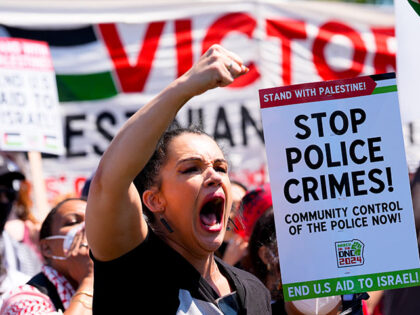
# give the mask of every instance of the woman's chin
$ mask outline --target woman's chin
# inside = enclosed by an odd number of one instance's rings
[[[200,245],[201,248],[208,252],[214,252],[222,245],[224,238],[225,231],[225,227],[223,224],[212,226],[205,226],[201,221],[195,226],[195,230],[194,232],[196,239]]]
[[[203,237],[200,237],[199,240],[200,243],[202,248],[206,250],[208,252],[214,252],[220,247],[223,242],[223,239],[224,233],[221,232],[216,235]]]

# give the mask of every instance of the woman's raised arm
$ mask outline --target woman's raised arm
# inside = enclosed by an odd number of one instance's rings
[[[237,77],[247,72],[247,68],[243,64],[239,57],[218,45],[214,45],[207,51],[189,71],[174,81],[153,99],[134,114],[123,126],[113,140],[103,156],[90,186],[86,216],[86,228],[89,245],[95,258],[102,260],[109,260],[119,257],[139,245],[146,238],[148,227],[142,215],[141,198],[132,182],[137,175],[143,168],[153,153],[160,137],[170,124],[181,107],[191,98],[213,88],[229,85]]]

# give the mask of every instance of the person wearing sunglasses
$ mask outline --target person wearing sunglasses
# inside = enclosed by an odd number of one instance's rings
[[[16,164],[13,162],[0,151],[0,308],[1,306],[1,296],[12,288],[27,281],[31,277],[40,271],[42,264],[35,252],[31,248],[24,244],[16,241],[5,229],[5,225],[14,206],[16,205],[20,183],[25,177]]]
[[[49,213],[42,224],[40,232],[40,244],[41,252],[47,263],[42,267],[42,271],[29,280],[26,284],[13,289],[6,297],[0,313],[9,315],[20,314],[76,314],[80,315],[92,314],[93,278],[93,264],[89,256],[89,248],[86,240],[84,224],[85,218],[86,200],[79,198],[68,198],[57,204]]]

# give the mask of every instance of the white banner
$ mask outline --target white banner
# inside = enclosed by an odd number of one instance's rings
[[[131,1],[120,5],[103,1],[92,1],[72,3],[66,1],[34,3],[32,7],[9,1],[0,5],[0,35],[46,40],[49,44],[57,76],[57,83],[63,118],[66,155],[62,158],[45,160],[45,169],[51,180],[48,184],[54,187],[80,187],[74,183],[65,183],[59,180],[65,178],[80,179],[90,175],[96,167],[100,157],[114,135],[128,117],[174,79],[186,71],[211,44],[219,43],[241,56],[251,71],[233,86],[210,91],[190,101],[179,114],[176,120],[183,126],[193,123],[200,124],[223,145],[232,166],[232,177],[253,187],[267,181],[266,161],[257,92],[259,88],[350,77],[395,71],[395,50],[394,19],[392,8],[328,2],[226,1],[202,2],[156,2],[153,6]],[[56,193],[51,191],[51,199]]]

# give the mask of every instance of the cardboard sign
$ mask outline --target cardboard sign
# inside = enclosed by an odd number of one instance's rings
[[[54,71],[48,45],[43,42],[10,38],[0,38],[0,149],[14,151],[37,151],[55,154],[62,154],[64,150],[61,122],[61,114],[59,110],[56,84]]]
[[[383,75],[297,85],[260,90],[260,100],[276,224],[276,230],[285,300],[293,300],[413,286],[419,285],[419,256],[414,224],[413,212],[398,103],[395,74]]]

